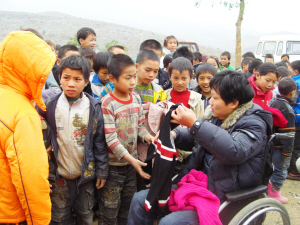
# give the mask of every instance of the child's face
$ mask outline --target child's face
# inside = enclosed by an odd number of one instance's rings
[[[221,64],[224,68],[225,67],[228,65],[229,61],[228,57],[226,55],[222,55],[220,56]]]
[[[250,70],[248,68],[249,64],[250,63],[246,64],[243,64],[242,70],[245,74],[246,73]]]
[[[180,71],[176,69],[173,69],[171,74],[170,79],[172,83],[174,90],[178,92],[182,92],[186,90],[191,79],[190,74],[188,70],[185,70],[180,73]]]
[[[208,58],[206,62],[209,63],[210,63],[216,67],[216,69],[219,69],[219,65],[217,64],[216,60],[212,58]]]
[[[117,92],[119,96],[121,95],[123,96],[132,93],[136,85],[137,76],[136,74],[136,70],[135,66],[132,65],[125,68],[123,70],[119,77],[119,79],[117,80],[111,75],[109,75],[110,79],[110,83],[111,81],[114,85],[114,93],[116,93]]]
[[[201,93],[211,94],[209,93],[211,93],[211,89],[209,85],[210,80],[214,77],[213,76],[211,73],[207,72],[199,74],[198,79],[198,83],[201,89]]]
[[[272,58],[267,58],[266,57],[265,62],[269,62],[274,63],[274,59]]]
[[[198,64],[199,63],[199,59],[193,59],[193,65]]]
[[[157,75],[159,68],[159,61],[152,60],[146,59],[145,61],[139,64],[138,63],[136,64],[137,74],[137,84],[140,85],[144,85],[148,84],[154,80]]]
[[[280,59],[283,60],[289,60],[288,56],[284,56]]]
[[[81,70],[76,70],[68,68],[65,68],[62,72],[61,78],[60,80],[62,89],[67,96],[71,98],[79,98],[84,88],[88,83],[85,80]]]
[[[100,80],[104,85],[108,83],[109,82],[109,78],[108,69],[106,68],[100,68],[97,74]]]
[[[255,82],[256,84],[262,91],[264,93],[268,92],[269,90],[273,88],[277,80],[276,74],[271,72],[270,72],[263,76],[262,76],[258,73],[256,73],[256,78]]]
[[[93,34],[89,34],[86,38],[85,40],[81,38],[80,39],[79,41],[82,48],[87,48],[94,49],[94,48],[96,44],[96,36]]]
[[[167,43],[167,49],[168,49],[172,52],[174,52],[176,50],[177,46],[177,40],[173,38],[172,38],[168,40]]]

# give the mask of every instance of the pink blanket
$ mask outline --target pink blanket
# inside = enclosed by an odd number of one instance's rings
[[[177,189],[172,191],[170,197],[169,204],[169,208],[171,212],[183,210],[196,210],[198,214],[200,225],[212,225],[210,224],[222,225],[222,224],[219,218],[218,211],[220,204],[219,198],[207,189],[207,175],[200,171],[192,170],[191,169],[190,173],[183,177],[179,183]]]

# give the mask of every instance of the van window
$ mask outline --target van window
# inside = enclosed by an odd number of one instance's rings
[[[300,41],[288,41],[287,44],[287,54],[294,55],[300,55]]]
[[[283,51],[283,42],[281,41],[278,43],[277,52],[276,54],[279,56],[281,56]]]
[[[258,55],[260,55],[262,50],[263,43],[261,42],[259,42],[258,45],[256,53]]]
[[[264,44],[263,50],[263,54],[261,55],[265,56],[266,54],[270,54],[274,55],[275,54],[276,46],[276,41],[266,41]]]

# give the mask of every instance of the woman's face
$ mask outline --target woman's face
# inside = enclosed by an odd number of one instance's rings
[[[212,89],[211,90],[211,94],[212,96],[209,102],[210,105],[213,113],[213,117],[214,117],[222,121],[223,121],[234,111],[237,106],[238,102],[232,102],[226,105],[225,101],[223,100],[216,90]]]

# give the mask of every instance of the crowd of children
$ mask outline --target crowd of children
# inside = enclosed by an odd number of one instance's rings
[[[226,50],[218,57],[209,55],[204,61],[200,52],[192,52],[186,47],[178,47],[178,40],[172,35],[165,38],[162,46],[158,40],[151,39],[141,42],[137,58],[133,59],[127,55],[123,46],[112,46],[105,52],[95,52],[97,34],[92,28],[83,27],[76,33],[80,49],[73,45],[58,45],[49,40],[42,41],[42,36],[34,29],[10,33],[0,45],[0,61],[1,65],[0,76],[0,133],[0,165],[6,172],[0,172],[0,177],[7,177],[6,185],[0,184],[0,198],[6,200],[0,202],[0,223],[35,224],[81,224],[92,225],[94,214],[98,216],[98,224],[131,224],[127,221],[131,205],[131,201],[140,183],[150,179],[151,175],[144,171],[146,163],[138,159],[139,142],[147,146],[154,143],[161,148],[162,144],[149,128],[149,119],[145,120],[146,106],[167,102],[178,107],[176,117],[180,122],[179,113],[193,113],[196,121],[188,125],[182,121],[182,129],[191,128],[191,133],[199,121],[205,121],[209,112],[218,119],[211,128],[225,126],[222,122],[233,112],[245,108],[244,113],[252,107],[252,102],[269,112],[273,113],[273,133],[285,135],[283,139],[279,138],[275,141],[273,159],[274,171],[270,179],[267,195],[284,203],[289,202],[286,197],[281,196],[280,191],[286,178],[300,180],[300,175],[295,162],[300,156],[300,98],[299,94],[300,82],[300,60],[290,63],[288,54],[282,55],[282,62],[275,64],[273,56],[267,53],[264,63],[250,52],[244,54],[240,68],[235,69],[230,63],[231,55]],[[209,148],[207,144],[203,161],[204,165],[204,173],[208,174],[210,162],[218,157],[208,152]],[[242,83],[234,90],[225,89],[231,85],[227,77],[235,78]],[[160,126],[165,114],[158,112],[156,126]],[[177,149],[179,155],[187,147],[182,144]],[[191,159],[192,148],[184,158]],[[237,93],[242,94],[236,99],[229,97]],[[37,113],[31,104],[35,100]],[[7,113],[7,107],[12,109],[11,115]],[[218,114],[228,112],[225,118]],[[42,130],[44,135],[44,148],[42,142]],[[47,150],[48,164],[46,160],[45,146]],[[42,128],[38,123],[42,119]],[[22,56],[15,58],[13,54]],[[242,105],[243,99],[248,99]],[[156,154],[161,154],[158,149]]]

